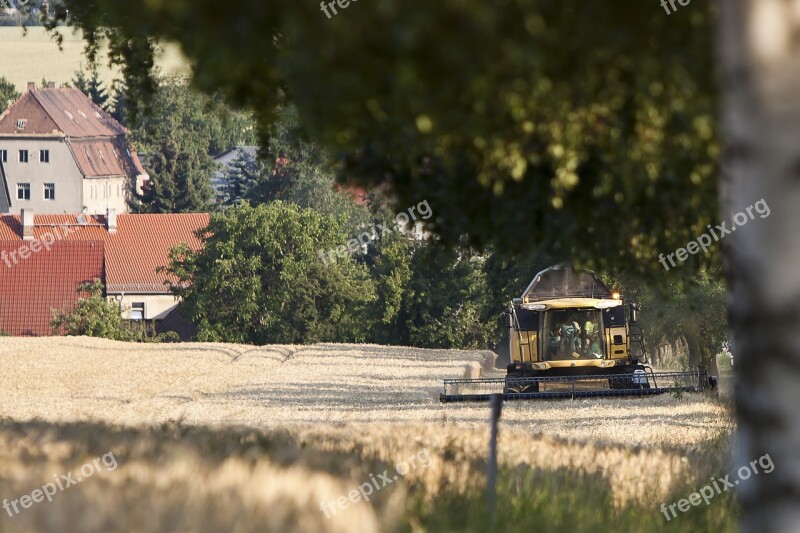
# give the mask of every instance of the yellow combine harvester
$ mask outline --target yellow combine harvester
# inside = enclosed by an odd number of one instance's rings
[[[504,315],[511,359],[505,378],[467,379],[446,379],[440,401],[484,401],[493,393],[502,393],[505,399],[567,398],[584,397],[650,395],[673,391],[699,391],[716,384],[716,378],[709,378],[705,371],[670,372],[654,372],[647,364],[642,331],[637,322],[637,306],[634,302],[624,303],[619,293],[613,292],[590,270],[577,271],[561,264],[538,273],[520,297],[513,300]]]

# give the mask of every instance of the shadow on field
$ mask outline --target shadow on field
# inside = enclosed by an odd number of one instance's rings
[[[390,491],[328,520],[319,509],[320,501],[331,501],[345,494],[371,471],[381,472],[390,466],[349,448],[336,449],[335,442],[308,442],[281,431],[227,430],[182,426],[178,423],[138,429],[91,423],[53,424],[40,421],[21,423],[5,420],[0,422],[0,500],[8,501],[8,510],[0,514],[0,530],[4,533],[28,531],[102,532],[121,531],[167,532],[172,531],[218,532],[229,531],[381,531],[378,519],[391,495]],[[52,490],[43,488],[52,483]]]
[[[21,423],[3,419],[0,423],[0,499],[9,502],[9,510],[0,515],[0,530],[4,533],[57,531],[74,532],[144,531],[243,532],[363,532],[420,530],[420,525],[429,531],[487,531],[484,455],[450,437],[426,441],[424,450],[429,462],[372,494],[369,502],[351,502],[326,519],[319,503],[341,501],[382,472],[400,472],[391,462],[421,454],[423,441],[384,435],[377,446],[346,427],[340,431],[268,431],[181,426],[179,422],[139,428],[125,428],[96,423],[53,424],[40,421]],[[498,513],[495,531],[699,531],[702,524],[722,532],[731,531],[735,515],[730,498],[721,496],[712,508],[697,508],[667,525],[659,511],[635,503],[619,508],[614,505],[608,477],[587,474],[572,468],[537,469],[521,465],[502,467],[498,483]],[[40,490],[57,480],[68,486],[53,491],[49,502]],[[706,468],[716,468],[719,461],[702,458]],[[678,496],[694,489],[678,487]],[[721,455],[709,446],[708,454]],[[78,482],[70,486],[65,476]]]

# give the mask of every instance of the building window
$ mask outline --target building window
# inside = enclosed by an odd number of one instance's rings
[[[28,159],[29,155],[28,150],[19,150],[19,162],[24,163],[28,163]]]
[[[17,200],[30,200],[31,196],[31,187],[30,183],[18,183],[17,192]]]
[[[17,122],[17,128],[20,130],[24,130],[27,122],[27,119],[19,119]]]
[[[53,183],[45,183],[44,186],[44,199],[47,200],[55,200],[55,184]]]
[[[7,163],[7,158],[8,154],[7,150],[3,149],[4,150],[0,150],[0,162],[5,163]]]
[[[49,163],[49,150],[40,150],[40,162],[43,163]]]
[[[130,316],[130,320],[144,320],[145,316],[145,306],[144,302],[134,302],[131,307]]]

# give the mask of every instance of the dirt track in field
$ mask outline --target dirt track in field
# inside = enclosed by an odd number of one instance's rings
[[[484,405],[442,404],[437,400],[443,378],[475,375],[491,366],[492,353],[359,345],[322,344],[307,346],[273,346],[259,347],[219,344],[132,344],[82,337],[78,338],[0,338],[0,416],[21,420],[40,419],[53,422],[92,420],[125,425],[151,424],[180,420],[186,424],[267,428],[349,424],[451,423],[459,427],[485,427],[487,411]],[[665,395],[653,398],[523,402],[506,403],[503,415],[504,424],[525,433],[625,445],[686,446],[702,442],[731,427],[729,416],[720,404],[704,396],[688,395],[679,400]]]

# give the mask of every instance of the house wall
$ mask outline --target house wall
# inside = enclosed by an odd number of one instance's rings
[[[15,135],[14,138],[0,136],[0,150],[7,150],[7,161],[4,165],[12,205],[4,212],[18,215],[22,209],[31,209],[38,214],[80,213],[83,207],[82,197],[83,193],[82,182],[83,178],[66,143],[63,138],[48,138],[26,137]],[[17,183],[31,183],[31,200],[17,200]],[[44,200],[44,183],[55,183],[55,200]],[[28,150],[29,156],[28,163],[20,163],[18,151],[23,149]],[[49,150],[49,163],[44,163],[39,160],[42,149]]]
[[[114,178],[86,178],[82,180],[83,205],[86,207],[89,214],[106,214],[108,209],[115,209],[118,214],[126,213],[128,209],[127,201],[130,196],[130,179],[123,177],[118,177]]]
[[[168,294],[159,294],[155,295],[151,294],[126,294],[122,295],[121,300],[117,300],[117,294],[108,294],[109,301],[115,302],[119,301],[123,307],[122,316],[126,319],[130,319],[130,310],[134,302],[143,302],[145,305],[145,319],[150,320],[162,320],[167,317],[172,310],[179,304],[175,296]]]

